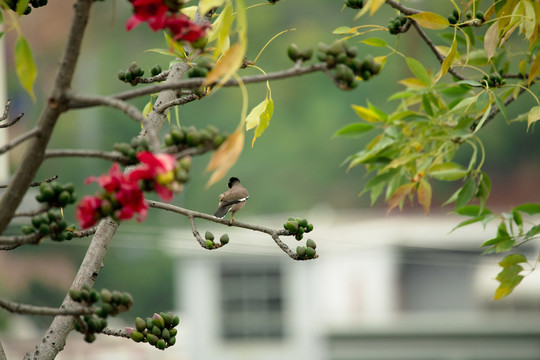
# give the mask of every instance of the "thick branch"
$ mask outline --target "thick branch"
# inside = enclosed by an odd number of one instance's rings
[[[92,240],[77,274],[71,286],[72,289],[80,290],[83,285],[93,285],[99,271],[103,265],[103,261],[110,242],[119,224],[109,219],[105,219],[100,222],[95,235]],[[67,336],[73,328],[73,323],[71,317],[60,316],[56,316],[51,324],[45,336],[36,347],[34,352],[26,354],[25,359],[54,359],[58,353],[64,348]],[[70,308],[77,305],[67,294],[60,308]]]
[[[411,15],[419,13],[420,11],[418,10],[406,7],[399,3],[393,0],[386,0],[385,2],[392,7],[400,11],[402,14],[407,15]]]
[[[92,307],[87,307],[79,306],[68,308],[55,308],[35,306],[31,305],[18,303],[10,301],[0,298],[0,308],[3,308],[9,312],[13,313],[33,315],[55,316],[60,315],[64,316],[67,315],[82,315],[91,314],[95,313],[96,309]]]
[[[94,0],[78,0],[75,6],[75,11],[67,43],[49,100],[38,121],[36,133],[21,160],[21,164],[14,176],[12,181],[0,200],[0,207],[2,211],[0,215],[0,233],[4,232],[34,177],[42,161],[45,150],[47,146],[57,120],[61,113],[67,109],[67,102],[65,98],[65,92],[70,88],[72,79],[80,52],[84,31],[87,25],[90,8]]]

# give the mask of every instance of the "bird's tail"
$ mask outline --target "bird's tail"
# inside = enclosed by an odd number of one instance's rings
[[[227,213],[230,207],[231,206],[222,206],[224,207],[219,207],[214,214],[215,217],[219,218],[223,218]]]

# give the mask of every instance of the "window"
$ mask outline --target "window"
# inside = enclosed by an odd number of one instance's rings
[[[249,264],[241,263],[223,263],[221,271],[221,286],[222,334],[224,338],[229,340],[252,339],[279,339],[283,337],[283,305],[282,272],[278,264],[253,263]]]

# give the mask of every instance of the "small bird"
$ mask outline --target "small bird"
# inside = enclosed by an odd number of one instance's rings
[[[229,210],[232,214],[232,218],[230,222],[231,224],[234,220],[234,214],[238,211],[244,206],[246,202],[249,197],[249,193],[241,184],[239,179],[235,177],[230,177],[228,184],[229,190],[219,195],[220,200],[218,208],[214,214],[214,217],[223,218]]]

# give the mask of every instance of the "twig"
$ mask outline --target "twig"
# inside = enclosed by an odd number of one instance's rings
[[[57,179],[58,177],[58,175],[56,175],[54,176],[49,178],[42,181],[36,182],[32,182],[30,185],[30,187],[34,187],[38,186],[43,182],[47,182],[49,183]],[[0,188],[6,188],[10,185],[0,185]]]
[[[38,244],[43,237],[43,236],[38,233],[35,233],[27,235],[3,236],[0,236],[0,245],[5,245],[9,247],[12,246],[19,246],[25,244]],[[5,250],[12,250],[7,248],[0,248],[0,249]]]
[[[111,95],[110,97],[121,100],[126,100],[135,98],[166,90],[191,89],[195,89],[201,87],[206,78],[191,78],[183,80],[169,83],[159,84],[127,91]],[[241,78],[242,82],[246,84],[262,82],[269,80],[276,80],[313,73],[313,72],[324,71],[327,67],[327,63],[319,63],[301,67],[294,67],[284,70],[271,73],[247,76]],[[96,105],[94,104],[75,102],[70,102],[70,108],[82,108]],[[222,85],[226,87],[238,86],[238,81],[235,79],[230,79]]]
[[[392,7],[398,10],[405,15],[411,15],[419,13],[420,11],[418,10],[406,7],[399,3],[393,0],[386,0],[386,3]]]
[[[158,107],[155,107],[154,110],[159,113],[163,113],[165,110],[174,106],[183,105],[193,101],[198,100],[202,97],[199,96],[194,94],[191,94],[186,96],[178,98],[167,103],[163,104]]]
[[[417,22],[412,19],[409,19],[409,20],[420,36],[436,56],[440,63],[443,63],[445,59],[443,55],[439,52],[432,41],[418,24]],[[455,71],[456,70],[451,67],[448,68],[448,73],[452,74],[454,77],[460,80],[465,80],[467,79]]]
[[[66,315],[84,315],[96,313],[96,309],[93,307],[85,307],[81,306],[66,308],[56,308],[35,306],[31,305],[18,303],[10,301],[0,298],[0,307],[12,313],[24,314],[39,315],[49,316]]]
[[[166,70],[153,77],[146,78],[138,77],[134,79],[130,82],[131,84],[144,83],[152,83],[164,81],[166,80],[169,74],[170,70]]]
[[[9,111],[11,104],[11,99],[8,99],[5,106],[3,115],[0,117],[0,121],[4,121],[8,117],[9,113]]]
[[[20,115],[4,124],[0,124],[0,128],[6,128],[11,126],[17,123],[24,115],[24,113],[21,113]]]
[[[129,163],[129,159],[125,156],[117,152],[109,152],[98,150],[72,149],[55,149],[51,150],[47,150],[45,153],[44,158],[65,157],[78,157],[99,158],[103,159],[117,162],[123,165],[127,165]]]
[[[191,225],[193,235],[201,246],[202,247],[209,250],[213,250],[212,249],[207,247],[206,244],[205,240],[203,240],[198,231],[195,224],[194,217],[191,213],[188,217],[189,220]]]
[[[104,328],[101,333],[106,335],[118,337],[130,338],[130,337],[125,330],[120,329],[116,329]]]
[[[36,136],[39,132],[40,132],[38,128],[33,128],[33,129],[21,135],[14,139],[10,142],[1,147],[0,148],[0,154],[2,154],[8,151],[16,146],[32,137]]]

